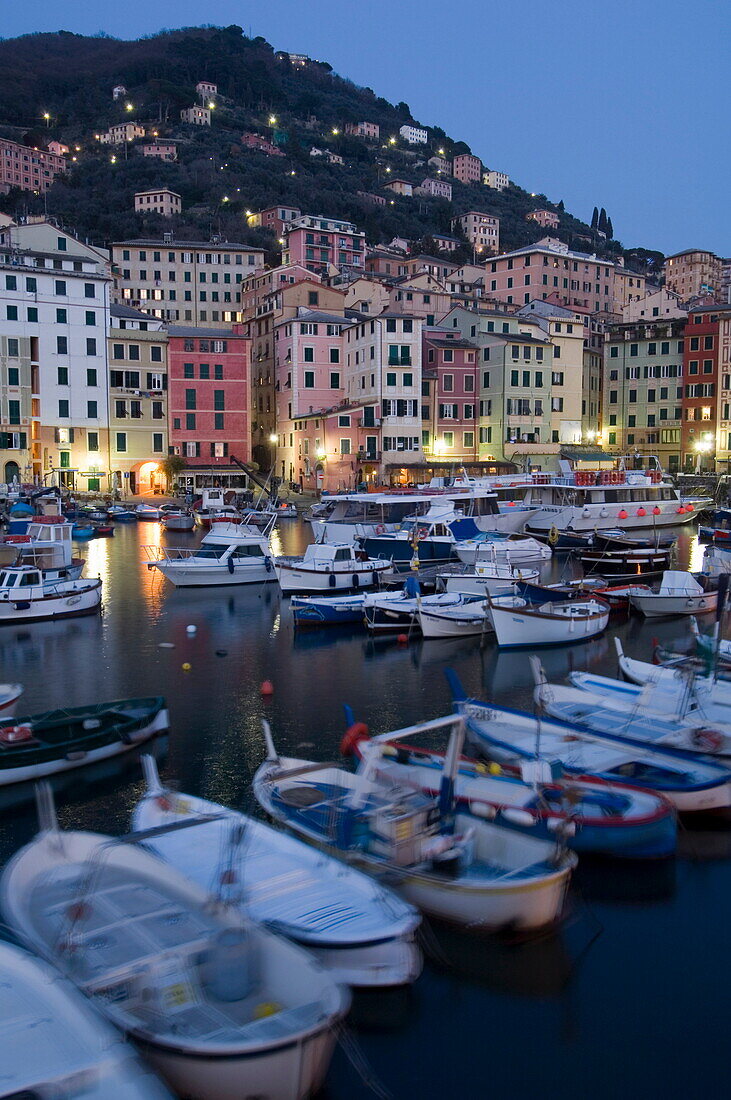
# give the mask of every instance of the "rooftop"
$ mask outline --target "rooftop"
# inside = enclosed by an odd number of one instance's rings
[[[159,247],[160,249],[171,248],[185,248],[193,250],[210,249],[224,250],[239,249],[254,252],[264,253],[266,249],[241,243],[222,240],[218,241],[196,241],[176,240],[166,241],[159,239],[130,239],[114,242],[111,247],[134,246]]]

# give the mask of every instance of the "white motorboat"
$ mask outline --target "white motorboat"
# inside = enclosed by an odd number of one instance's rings
[[[69,581],[45,582],[39,569],[31,566],[7,566],[0,571],[0,624],[37,621],[91,613],[101,608],[102,579],[81,579]]]
[[[731,811],[731,775],[726,767],[671,750],[631,741],[604,730],[598,731],[526,712],[466,698],[454,674],[448,671],[456,708],[466,718],[470,743],[491,760],[512,765],[536,758],[537,752],[544,760],[560,762],[565,778],[597,777],[615,784],[648,789],[667,798],[678,811],[690,813],[719,813],[727,816]]]
[[[200,503],[194,505],[194,520],[197,525],[206,529],[210,528],[212,520],[227,520],[232,523],[240,520],[239,512],[231,504],[226,504],[223,488],[203,488]]]
[[[24,690],[23,685],[18,683],[0,683],[0,721],[13,716],[15,711],[17,702]]]
[[[385,887],[355,869],[345,868],[341,862],[316,851],[303,842],[252,818],[209,801],[162,788],[153,757],[142,757],[147,787],[145,794],[133,812],[132,828],[145,831],[203,815],[210,818],[192,830],[166,832],[148,841],[148,846],[202,889],[207,889],[221,862],[222,855],[231,851],[240,864],[244,893],[241,898],[242,911],[256,921],[307,948],[336,981],[359,987],[382,987],[409,984],[419,976],[423,960],[414,939],[420,920],[419,913]]]
[[[493,632],[487,601],[477,600],[454,606],[431,606],[418,598],[416,613],[417,620],[424,639],[465,637]]]
[[[156,521],[160,519],[161,513],[160,507],[143,502],[136,507],[135,512],[137,519],[143,521]]]
[[[382,574],[391,569],[391,562],[383,559],[365,557],[351,546],[321,543],[308,545],[303,556],[284,556],[276,558],[274,563],[277,577],[283,594],[350,590],[377,585]]]
[[[267,530],[263,531],[245,524],[237,524],[222,520],[214,520],[210,529],[203,538],[199,547],[180,547],[174,548],[155,545],[142,547],[149,560],[146,562],[148,569],[156,569],[176,587],[196,587],[223,586],[270,582],[276,580]]]
[[[539,564],[551,559],[552,551],[550,546],[530,537],[513,536],[506,538],[496,538],[486,534],[458,542],[455,547],[456,555],[463,564],[470,566],[485,562],[517,568]]]
[[[271,816],[328,853],[377,876],[386,875],[403,897],[429,914],[481,933],[505,928],[533,930],[551,923],[559,917],[576,857],[553,842],[525,836],[463,812],[455,804],[455,783],[464,737],[464,721],[453,715],[373,738],[355,774],[338,766],[278,756],[267,728],[267,760],[256,772],[253,787],[260,804]],[[379,777],[379,763],[390,742],[441,731],[451,733],[443,767],[438,800],[405,785]]]
[[[717,577],[724,574],[731,574],[731,545],[725,545],[715,544],[707,546],[704,552],[702,564],[702,568],[704,573],[712,577]]]
[[[717,605],[718,591],[709,587],[709,578],[705,578],[706,585],[701,584],[692,573],[678,570],[667,570],[663,574],[659,589],[647,591],[644,585],[641,590],[634,591],[630,588],[629,597],[631,607],[648,617],[660,617],[704,614],[715,610]]]
[[[322,1085],[335,1043],[334,1027],[348,1009],[349,997],[304,951],[242,917],[238,904],[229,904],[239,889],[232,869],[224,869],[212,898],[177,871],[133,842],[146,834],[117,839],[89,832],[59,831],[48,788],[44,788],[41,809],[41,832],[8,862],[0,880],[0,899],[5,921],[24,944],[60,968],[107,1019],[141,1047],[146,1059],[178,1094],[204,1100],[233,1100],[261,1095],[276,1100],[305,1100]]]
[[[511,565],[507,563],[490,560],[477,560],[471,572],[455,572],[447,571],[440,573],[439,577],[447,592],[467,594],[479,596],[494,595],[506,595],[511,593],[515,584],[519,582],[531,583],[538,582],[540,574],[539,570],[527,568],[523,569]]]
[[[531,603],[517,595],[489,597],[489,610],[499,647],[563,645],[587,640],[601,633],[607,626],[610,613],[610,605],[596,598],[560,600],[538,604]]]
[[[182,509],[181,510],[169,511],[164,512],[161,516],[161,524],[166,530],[185,531],[193,530],[195,526],[195,520],[192,512]]]
[[[80,579],[85,563],[83,558],[74,557],[72,544],[73,526],[63,515],[42,515],[35,518],[29,522],[25,535],[19,536],[7,536],[6,543],[10,542],[17,547],[17,556],[13,565],[20,566],[26,565],[38,568],[41,572],[44,584],[54,584],[59,581],[75,580]]]
[[[173,1096],[143,1063],[123,1037],[73,984],[45,962],[4,941],[0,946],[0,1011],[2,1019],[2,1096],[19,1100],[82,1097],[87,1100],[171,1100]]]

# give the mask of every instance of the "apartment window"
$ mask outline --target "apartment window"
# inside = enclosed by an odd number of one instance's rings
[[[95,356],[97,353],[97,345],[96,338],[86,338],[86,352],[87,356]]]
[[[397,382],[397,376],[395,372],[387,372],[386,377],[386,386],[396,386]]]
[[[453,375],[449,374],[444,374],[442,381],[442,391],[446,393],[453,392],[454,387],[453,380]]]
[[[311,347],[303,347],[303,361],[307,363],[314,363],[314,348],[310,346]]]
[[[67,291],[66,284],[65,280],[55,280],[55,294],[58,296],[66,296]]]
[[[618,356],[619,349],[617,345],[611,345],[609,349],[610,354],[610,358],[617,358]]]
[[[341,438],[339,442],[340,446],[340,455],[351,455],[351,440],[348,438]]]
[[[490,388],[490,371],[482,371],[482,384],[483,388]]]
[[[189,388],[185,390],[185,408],[188,409],[195,410],[197,406],[197,396],[195,388]]]
[[[91,311],[85,311],[85,322],[86,326],[96,326],[96,314],[93,310]]]
[[[13,305],[6,305],[6,319],[12,321],[18,321],[18,307]]]
[[[444,349],[443,354],[443,360],[445,363],[449,362],[449,363],[453,362],[453,350],[449,349]]]
[[[330,389],[340,389],[340,372],[330,372]]]
[[[184,379],[194,379],[194,363],[184,363],[183,366],[183,375]]]
[[[214,409],[216,410],[223,411],[225,408],[225,391],[219,390],[214,390]]]
[[[630,428],[634,428],[636,425],[636,414],[629,414],[627,418],[627,426]]]
[[[396,323],[395,319],[387,319],[386,324],[386,331],[389,333],[396,333]]]
[[[98,415],[97,406],[97,401],[93,400],[91,401],[87,401],[87,418],[92,419],[96,419]]]
[[[463,433],[463,447],[466,449],[470,449],[474,447],[474,432],[470,431]]]
[[[152,433],[152,449],[153,453],[163,453],[164,447],[164,438],[163,433]]]
[[[713,373],[713,360],[703,360],[703,373],[708,374]]]
[[[199,378],[206,380],[210,378],[210,368],[209,364],[200,363],[199,366]]]
[[[151,362],[162,362],[162,347],[153,344],[150,348],[150,358]]]
[[[162,401],[152,401],[152,418],[157,419],[163,419],[163,405]]]
[[[93,283],[84,283],[84,289],[85,297],[92,299],[95,297],[95,287]]]
[[[8,413],[9,423],[12,425],[20,424],[21,420],[20,415],[20,401],[16,400],[8,400]]]
[[[125,356],[124,355],[124,344],[113,344],[113,356],[112,356],[114,360],[123,360]]]
[[[18,386],[20,383],[20,375],[19,368],[15,367],[8,367],[8,386]]]
[[[637,389],[629,389],[628,399],[629,403],[636,403],[637,399]]]
[[[57,367],[57,384],[65,386],[69,384],[68,381],[68,367]]]
[[[117,419],[126,418],[127,413],[126,402],[122,400],[115,400],[115,416]]]
[[[27,312],[27,316],[28,322],[34,323],[38,323],[38,309],[35,307],[28,307]]]
[[[219,364],[214,364],[214,380],[223,380],[223,365]]]
[[[185,422],[186,420],[186,430],[190,431],[196,429],[196,413],[186,413]]]
[[[704,336],[704,345],[703,343],[704,350],[709,350],[713,349],[714,343],[714,339],[712,335]]]
[[[564,386],[564,372],[552,372],[552,385],[557,385]]]
[[[67,324],[67,310],[64,308],[56,308],[56,324]]]
[[[119,453],[125,453],[127,450],[127,432],[117,432],[115,435],[115,450]]]
[[[690,351],[698,351],[700,346],[699,341],[699,337],[690,337]]]
[[[562,412],[564,402],[562,397],[555,397],[551,399],[551,407],[552,411]]]
[[[140,357],[140,349],[139,345],[130,344],[128,350],[128,356],[130,360],[135,361],[139,361]]]
[[[99,438],[97,432],[87,432],[87,451],[99,451]]]
[[[59,418],[68,418],[70,414],[69,409],[69,399],[63,399],[58,401],[58,414]]]
[[[314,388],[315,384],[315,375],[313,371],[304,371],[304,384],[305,388]]]

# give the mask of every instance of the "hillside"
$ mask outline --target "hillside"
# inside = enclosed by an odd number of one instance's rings
[[[501,248],[512,249],[541,238],[546,231],[524,217],[538,206],[560,213],[560,229],[551,232],[574,247],[610,255],[623,252],[621,244],[593,235],[590,227],[541,195],[530,195],[513,183],[502,194],[477,183],[466,185],[453,181],[452,202],[424,197],[402,198],[383,191],[383,184],[397,176],[418,184],[430,171],[424,162],[440,149],[447,156],[473,150],[438,127],[429,126],[429,145],[415,151],[402,141],[388,143],[404,122],[428,123],[412,119],[407,103],[393,104],[333,73],[328,63],[314,62],[295,67],[262,38],[248,39],[239,27],[181,29],[134,41],[60,33],[32,35],[0,42],[0,135],[41,145],[54,138],[70,146],[77,159],[66,179],[56,183],[47,196],[47,212],[88,239],[101,243],[128,236],[155,235],[171,227],[167,219],[132,212],[134,191],[167,185],[182,195],[184,212],[173,227],[178,238],[207,239],[212,232],[269,248],[272,260],[279,245],[268,232],[247,228],[245,212],[284,201],[311,213],[323,213],[357,222],[372,243],[386,243],[396,236],[428,241],[433,232],[451,233],[450,219],[472,208],[501,218]],[[93,137],[115,123],[132,120],[180,141],[177,163],[140,157],[133,148],[102,146]],[[195,84],[202,79],[218,84],[219,96],[210,128],[180,124],[180,110],[197,102]],[[17,191],[0,198],[0,209],[13,215],[44,210],[44,200]],[[276,158],[241,147],[242,132],[255,131],[273,138],[285,156]],[[380,125],[381,142],[371,143],[342,134],[345,123],[366,120]],[[313,145],[341,155],[344,165],[331,165],[308,154]],[[388,206],[375,206],[357,195],[358,190],[387,196]],[[114,102],[111,87],[124,84],[127,96]],[[466,260],[472,254],[466,243],[459,255]],[[510,172],[510,165],[489,165]]]

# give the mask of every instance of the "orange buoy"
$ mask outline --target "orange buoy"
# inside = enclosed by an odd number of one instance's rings
[[[362,722],[354,722],[346,731],[340,743],[340,751],[342,755],[347,757],[356,754],[358,743],[369,739],[369,730],[367,725]]]
[[[272,682],[268,680],[262,682],[260,689],[261,696],[270,696],[274,694],[274,688]]]
[[[408,635],[402,633],[397,636],[397,643],[400,645],[404,645],[408,644]]]

